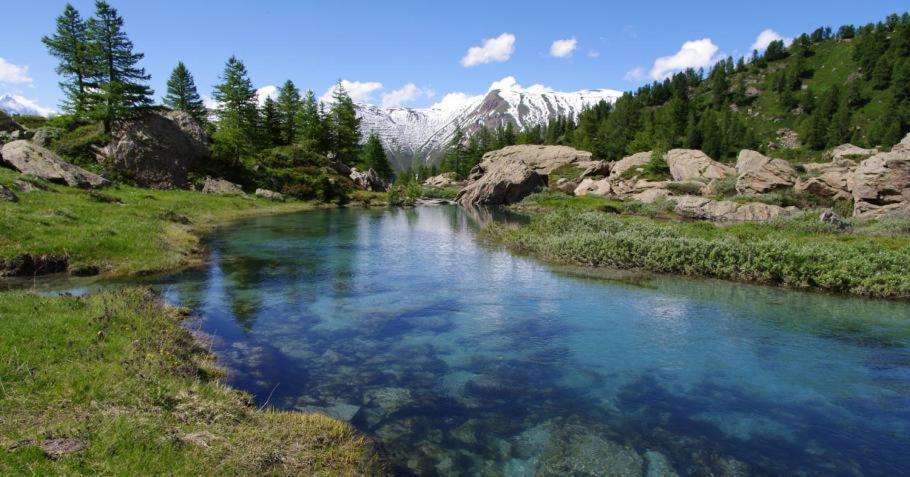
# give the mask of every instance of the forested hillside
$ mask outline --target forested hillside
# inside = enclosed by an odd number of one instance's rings
[[[794,160],[809,160],[825,149],[848,142],[864,147],[891,147],[910,130],[910,14],[892,15],[881,22],[862,26],[822,27],[796,38],[790,46],[776,40],[763,52],[755,52],[748,58],[725,58],[708,71],[687,70],[624,95],[612,105],[604,101],[580,114],[576,122],[569,118],[553,119],[547,127],[512,133],[507,128],[475,134],[470,140],[453,140],[440,171],[456,171],[463,177],[485,152],[508,144],[563,144],[590,151],[602,159],[617,160],[631,153],[680,147],[703,150],[717,160],[731,161],[742,148],[756,149]]]

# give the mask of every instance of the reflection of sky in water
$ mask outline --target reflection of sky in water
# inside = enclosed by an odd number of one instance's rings
[[[398,464],[420,474],[526,473],[554,454],[546,449],[572,441],[561,434],[577,420],[586,431],[633,448],[640,454],[661,455],[681,473],[718,471],[719,455],[737,459],[759,474],[822,473],[900,474],[910,472],[910,353],[905,345],[910,325],[910,306],[709,281],[651,276],[644,286],[557,274],[536,262],[477,244],[472,223],[459,209],[445,207],[408,210],[333,210],[248,221],[217,236],[212,243],[213,257],[207,269],[175,278],[167,296],[195,307],[204,318],[203,329],[219,337],[217,352],[232,370],[232,383],[253,393],[260,402],[274,389],[271,405],[335,413],[382,440]],[[904,339],[904,345],[881,344],[888,336]]]

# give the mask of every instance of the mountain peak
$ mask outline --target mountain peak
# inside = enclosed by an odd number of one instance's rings
[[[518,130],[539,125],[544,126],[552,119],[560,115],[575,119],[582,110],[603,100],[613,102],[623,94],[619,91],[608,89],[593,89],[570,92],[560,92],[541,85],[535,85],[525,88],[518,84],[512,76],[493,83],[486,94],[474,96],[453,92],[428,108],[383,107],[374,105],[362,104],[357,105],[364,134],[377,133],[382,138],[391,162],[396,169],[401,170],[423,164],[431,165],[438,163],[442,156],[445,146],[458,126],[469,137],[483,127],[494,128],[509,122]]]

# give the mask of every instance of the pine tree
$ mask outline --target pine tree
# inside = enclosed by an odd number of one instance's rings
[[[130,116],[138,110],[151,104],[153,91],[144,83],[150,79],[143,68],[137,66],[138,62],[143,59],[144,54],[134,52],[132,42],[123,30],[124,20],[113,7],[103,1],[97,1],[95,16],[87,22],[87,31],[91,46],[91,51],[98,67],[92,71],[96,85],[90,95],[95,114],[103,123],[105,132],[109,132],[114,121]]]
[[[356,162],[360,149],[359,143],[361,138],[360,127],[360,120],[357,116],[353,101],[340,83],[336,85],[333,95],[333,102],[329,111],[332,147],[336,160],[349,164]]]
[[[61,106],[63,110],[79,116],[85,115],[89,108],[87,92],[90,85],[92,73],[95,66],[89,45],[87,26],[76,9],[68,3],[63,12],[56,20],[56,30],[53,36],[43,36],[42,41],[47,47],[51,55],[60,59],[56,71],[66,79],[60,83],[66,98]]]
[[[325,154],[328,150],[325,127],[323,116],[320,111],[320,106],[311,90],[307,90],[297,117],[297,129],[298,135],[297,142],[312,151]]]
[[[207,110],[198,92],[192,75],[181,60],[174,69],[167,83],[167,94],[163,100],[163,104],[174,110],[187,112],[189,114],[201,124],[207,123]]]
[[[291,144],[297,141],[298,118],[301,108],[301,100],[300,91],[291,80],[287,80],[280,89],[277,100],[277,111],[279,118],[281,133],[281,144]]]
[[[458,177],[462,178],[467,175],[465,170],[466,162],[466,152],[464,142],[465,136],[463,130],[457,124],[452,136],[447,145],[443,162],[443,170],[455,172]]]
[[[224,71],[221,77],[222,83],[214,87],[213,98],[218,104],[216,112],[218,120],[217,129],[213,136],[215,155],[231,162],[236,162],[243,156],[251,153],[256,137],[258,115],[257,110],[257,95],[243,63],[233,55],[226,62]]]
[[[277,146],[283,142],[282,133],[282,126],[280,117],[276,102],[268,95],[264,102],[260,112],[261,137],[262,143],[266,148]]]
[[[372,169],[376,171],[382,178],[389,180],[393,177],[393,172],[387,158],[382,142],[378,135],[374,132],[369,135],[368,139],[363,148],[361,159],[361,165],[365,170]],[[418,170],[418,178],[425,179],[421,174]],[[425,168],[422,173],[425,177],[426,174]]]

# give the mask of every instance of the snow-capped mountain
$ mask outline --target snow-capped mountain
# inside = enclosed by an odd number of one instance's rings
[[[434,164],[440,160],[445,146],[459,125],[468,137],[482,127],[493,128],[511,121],[517,130],[538,125],[546,125],[551,118],[561,115],[575,118],[582,109],[604,100],[612,102],[623,94],[619,90],[597,89],[561,93],[539,85],[524,88],[516,84],[514,78],[507,78],[493,84],[485,95],[470,96],[459,93],[451,94],[429,108],[417,109],[400,107],[388,108],[366,104],[358,104],[362,132],[366,135],[375,131],[382,139],[393,167],[400,170],[423,163]]]
[[[19,114],[26,115],[50,116],[54,111],[50,109],[42,107],[36,103],[20,95],[5,94],[0,96],[0,109],[11,115]]]

